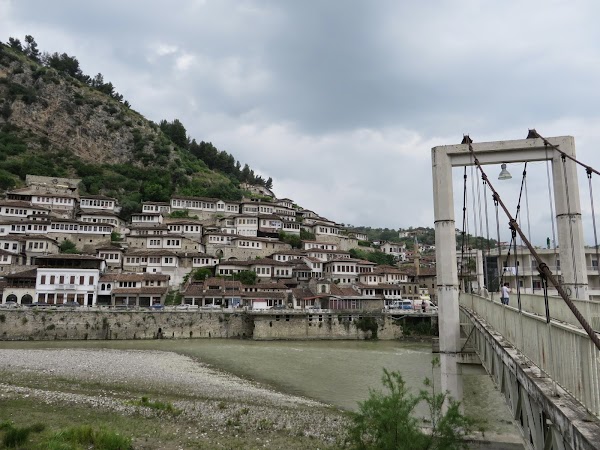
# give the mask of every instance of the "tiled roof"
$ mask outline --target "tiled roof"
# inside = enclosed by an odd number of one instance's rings
[[[30,202],[26,201],[17,200],[1,199],[0,202],[0,206],[20,207],[25,208],[32,208],[38,210],[50,211],[49,210],[49,209],[41,206],[33,205]]]
[[[143,230],[156,229],[161,230],[168,231],[168,227],[164,224],[133,224],[128,227],[132,230]]]
[[[402,289],[402,285],[396,284],[388,284],[384,283],[376,284],[367,284],[358,283],[356,286],[363,289],[395,289],[393,288],[400,290]]]
[[[330,289],[331,295],[340,296],[344,297],[345,296],[353,297],[362,295],[360,293],[354,289],[350,287],[345,287],[343,288],[338,286],[338,285],[334,283],[330,285]]]
[[[229,235],[232,236],[236,236],[231,238],[232,241],[242,240],[257,241],[271,243],[275,243],[284,244],[284,243],[274,238],[263,238],[246,236],[234,235]]]
[[[300,299],[315,297],[315,293],[313,293],[310,289],[304,288],[295,288],[291,290],[292,294],[295,298]]]
[[[211,203],[215,203],[219,201],[221,199],[216,198],[200,197],[184,196],[176,195],[172,197],[173,201],[175,199],[183,200],[202,201]],[[177,206],[174,207],[177,208]]]
[[[95,256],[82,254],[51,254],[47,255],[39,256],[34,257],[39,260],[40,259],[44,259],[59,260],[63,259],[74,260],[87,260],[104,261],[104,259]]]
[[[187,219],[167,219],[166,224],[167,225],[202,225],[200,221],[199,220]]]
[[[285,250],[276,252],[271,255],[272,258],[275,255],[287,255],[302,256],[306,256],[307,251],[306,250],[292,249],[288,249],[290,250]]]
[[[270,289],[279,289],[286,290],[287,288],[284,284],[276,282],[266,283],[268,282],[264,282],[260,283],[260,282],[254,285],[250,286],[246,286],[249,288],[255,288],[259,290]]]
[[[4,278],[16,279],[17,278],[31,278],[35,279],[37,275],[37,268],[33,268],[35,269],[30,269],[23,271],[15,273],[7,274],[4,275]]]
[[[107,200],[116,201],[116,199],[114,198],[102,195],[80,195],[80,198],[83,199],[88,199]]]
[[[243,260],[232,260],[220,263],[220,266],[233,265],[244,266],[263,265],[282,266],[286,266],[288,267],[292,265],[288,262],[279,261],[268,258],[259,258],[261,259]]]

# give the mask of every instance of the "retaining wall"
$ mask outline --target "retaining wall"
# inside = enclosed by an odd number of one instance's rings
[[[402,338],[402,326],[386,315],[370,315],[371,330],[360,324],[358,314],[255,314],[243,312],[215,311],[139,311],[31,309],[25,308],[16,310],[0,310],[0,340],[96,340],[182,338],[246,338],[258,340],[275,340],[340,339],[359,340],[373,338],[373,324],[377,325],[377,338],[385,341]]]

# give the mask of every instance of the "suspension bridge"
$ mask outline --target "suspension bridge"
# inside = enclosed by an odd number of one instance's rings
[[[576,159],[574,138],[569,136],[546,138],[530,129],[526,139],[477,143],[465,135],[461,144],[433,147],[432,157],[439,321],[442,388],[458,399],[462,398],[461,365],[472,362],[472,354],[465,351],[468,347],[473,350],[502,393],[527,446],[536,450],[600,449],[600,265],[592,182],[600,172]],[[533,162],[545,162],[552,238],[545,249],[535,248],[531,238],[527,184],[527,165]],[[505,171],[507,163],[524,163],[517,204],[513,213],[485,171],[483,166],[502,163],[501,179],[511,177]],[[578,178],[578,170],[584,171],[588,181],[594,245],[591,249],[585,246]],[[462,228],[459,234],[460,254],[458,256],[452,170],[456,167],[463,168]],[[486,237],[487,248],[480,249],[481,257],[476,258],[475,277],[466,262],[473,253],[468,236]],[[498,289],[507,282],[511,288],[510,302],[502,301]],[[501,231],[507,224],[511,236],[509,244],[501,244]],[[490,229],[496,233],[494,248],[490,243]]]

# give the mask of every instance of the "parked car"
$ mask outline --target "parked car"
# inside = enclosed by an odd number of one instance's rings
[[[45,302],[34,302],[30,304],[26,304],[26,306],[33,307],[47,307],[51,306],[47,303]]]
[[[7,301],[4,303],[0,304],[0,308],[16,308],[20,305],[15,301]]]
[[[70,302],[66,302],[63,304],[58,304],[55,306],[64,307],[79,307],[81,306],[78,302],[72,301],[68,301]]]

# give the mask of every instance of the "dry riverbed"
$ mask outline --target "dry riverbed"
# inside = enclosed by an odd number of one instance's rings
[[[170,352],[127,350],[58,349],[27,350],[17,349],[0,349],[0,421],[9,420],[21,425],[36,421],[59,426],[83,423],[110,428],[133,437],[135,448],[237,448],[241,449],[252,448],[336,448],[342,439],[347,419],[344,413],[315,401],[282,393],[212,368],[189,357]],[[150,402],[159,401],[174,406],[172,411],[140,405],[141,397],[147,397]]]

